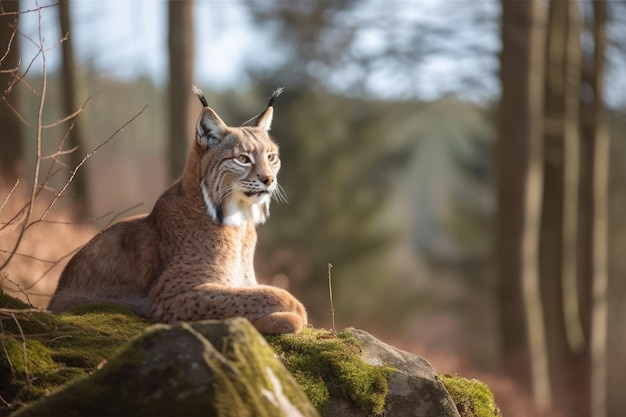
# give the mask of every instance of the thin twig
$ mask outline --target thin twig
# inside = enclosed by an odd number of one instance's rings
[[[51,264],[49,268],[45,270],[41,276],[29,285],[22,290],[24,291],[28,291],[42,280],[43,280],[45,276],[61,262],[65,259],[71,256],[83,247],[81,245],[73,250],[66,254],[60,257],[58,260]]]
[[[19,284],[9,278],[8,274],[5,272],[4,274],[3,272],[3,277],[2,284],[4,284],[4,281],[7,281],[14,285],[17,289],[18,290],[13,290],[14,292],[18,292],[22,294],[26,299],[28,303],[28,304],[33,305],[29,297],[29,295],[24,289],[23,290]]]
[[[2,224],[2,227],[0,227],[0,236],[5,235],[10,233],[18,227],[26,216],[26,210],[22,209],[11,219],[6,223]],[[2,268],[0,266],[0,271]]]
[[[60,156],[62,156],[67,155],[72,153],[78,149],[78,146],[76,146],[72,148],[67,150],[57,151],[55,152],[42,157],[42,160],[46,160],[51,159],[55,160]]]
[[[4,12],[0,13],[0,16],[4,16],[19,15],[34,12],[39,12],[43,9],[49,8],[53,8],[59,5],[59,2],[56,3],[48,5],[46,5],[40,6],[37,2],[37,8],[33,9],[22,10],[14,12]]]
[[[30,255],[17,252],[15,252],[15,255],[19,257],[23,257],[35,260],[40,262],[47,263],[55,263],[56,261],[47,260],[43,259]],[[10,253],[10,251],[8,250],[0,249],[1,254],[2,253]]]
[[[8,99],[6,95],[5,94],[2,98],[4,102],[7,106],[20,121],[23,124],[28,128],[33,131],[36,131],[36,126],[31,125],[24,117],[19,111],[20,110],[16,109]]]
[[[112,135],[86,155],[81,161],[74,169],[70,177],[60,191],[56,195],[53,200],[40,218],[40,221],[44,219],[52,208],[58,199],[64,192],[73,180],[76,174],[83,164],[101,148],[114,138],[115,136],[131,123],[145,111],[145,109],[149,107],[149,104],[146,104],[139,112],[123,125],[112,134]]]
[[[28,222],[32,215],[34,208],[34,204],[37,193],[39,173],[41,164],[42,148],[42,126],[43,112],[45,103],[47,86],[47,78],[46,55],[44,52],[44,42],[41,23],[41,10],[38,11],[39,47],[42,58],[42,88],[37,117],[37,131],[36,140],[37,154],[36,158],[29,206],[19,234],[13,247],[13,251],[17,251],[22,241]],[[4,268],[14,256],[12,252],[0,265],[0,270]],[[39,2],[36,0],[37,7],[39,7]]]
[[[57,260],[52,263],[49,268],[45,270],[39,278],[34,281],[23,290],[28,291],[42,280],[46,277],[45,276],[61,262],[65,259],[73,255],[81,249],[85,245],[81,245],[68,253],[62,256]],[[103,229],[107,227],[113,223],[116,219],[125,213],[139,207],[143,205],[143,203],[139,203],[137,204],[117,213],[104,227]],[[46,295],[44,294],[38,294],[41,295]]]
[[[18,177],[14,185],[7,195],[5,199],[0,207],[0,213],[1,213],[8,202],[8,201],[13,193],[16,189],[19,184],[20,181]]]
[[[4,60],[9,54],[15,38],[15,36],[17,32],[17,19],[16,17],[13,30],[8,42],[7,49],[3,56],[1,57],[0,58],[0,65]]]
[[[0,308],[0,313],[2,313],[10,315],[14,314],[31,313],[41,313],[52,314],[46,310],[38,309],[39,308],[20,309]]]
[[[51,156],[53,160],[52,164],[50,164],[48,171],[42,184],[43,186],[47,186],[48,182],[52,179],[58,170],[53,173],[54,169],[56,165],[60,165],[67,170],[70,171],[69,165],[66,164],[59,160],[57,156],[62,152],[66,152],[68,151],[61,151],[65,143],[76,123],[78,115],[81,114],[90,98],[90,96],[77,111],[73,113],[72,117],[69,119],[71,122],[66,130],[65,134],[59,142],[57,148],[57,153],[51,154],[45,157],[47,158]],[[69,152],[70,153],[74,152],[78,148],[74,146]],[[53,193],[57,193],[54,189]]]
[[[124,214],[130,211],[140,207],[144,204],[142,203],[138,203],[130,207],[115,214],[105,227],[105,228],[112,224],[114,222],[120,217]]]
[[[91,98],[92,97],[88,97],[85,101],[82,106],[81,106],[73,113],[67,116],[52,123],[43,126],[44,129],[47,129],[55,127],[67,121],[75,118],[80,114],[82,113],[87,104]]]
[[[333,303],[332,286],[332,277],[331,273],[332,265],[331,263],[328,263],[328,280],[329,294],[330,304],[332,323],[332,330],[333,334],[337,335],[335,324],[335,312]]]

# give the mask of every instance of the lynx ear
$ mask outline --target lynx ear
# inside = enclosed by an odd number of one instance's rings
[[[205,107],[199,117],[196,129],[196,139],[203,150],[207,149],[208,147],[221,141],[227,129],[227,127],[218,115],[209,107]]]
[[[199,117],[196,128],[196,140],[203,150],[205,150],[210,146],[222,140],[224,134],[227,129],[226,125],[217,114],[214,110],[209,107],[206,99],[203,93],[197,86],[193,86],[192,89],[204,107]]]
[[[273,117],[273,104],[276,98],[282,93],[284,89],[283,87],[278,87],[272,94],[269,100],[268,106],[263,112],[249,120],[245,122],[242,126],[253,126],[258,127],[266,131],[270,130]]]

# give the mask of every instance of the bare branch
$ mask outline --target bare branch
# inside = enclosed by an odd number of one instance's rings
[[[103,142],[86,155],[78,165],[74,169],[70,177],[66,183],[58,193],[43,214],[40,219],[43,220],[47,215],[58,199],[65,191],[68,187],[76,175],[76,174],[83,164],[100,149],[110,141],[127,126],[131,123],[145,111],[145,109],[149,107],[149,104],[146,104],[140,111],[122,126],[118,129],[108,138]]]
[[[112,224],[114,222],[124,214],[137,208],[141,207],[143,204],[144,203],[139,203],[119,212],[109,221],[105,227],[105,228]]]
[[[3,55],[0,59],[0,65],[9,54],[11,50],[11,47],[15,38],[16,32],[17,34],[17,25],[15,24],[13,31],[10,37],[8,42],[7,49]],[[17,20],[16,18],[16,22],[17,24]]]
[[[3,95],[2,99],[9,108],[14,114],[25,126],[34,131],[36,131],[37,128],[28,122],[15,107],[11,104],[6,95]]]
[[[48,155],[42,157],[42,160],[54,159],[55,160],[60,156],[66,155],[72,153],[78,149],[78,147],[77,146],[70,149],[62,151],[58,151]]]
[[[24,220],[17,224],[21,224],[21,229],[13,246],[13,251],[17,251],[21,243],[30,218],[33,212],[35,200],[38,188],[37,186],[41,164],[42,148],[42,121],[47,89],[47,80],[46,55],[44,51],[44,42],[41,23],[41,10],[38,11],[38,22],[39,48],[42,58],[42,88],[37,117],[37,134],[36,143],[37,151],[33,176],[33,180],[29,205]],[[14,256],[12,252],[0,265],[0,270],[4,268]],[[37,7],[39,7],[39,2],[36,0]]]
[[[65,259],[73,255],[84,246],[81,246],[76,248],[70,252],[64,255],[57,260],[37,279],[25,288],[24,287],[23,291],[27,291],[36,285],[42,280],[43,280],[48,273],[61,262]],[[139,203],[119,212],[103,227],[106,228],[116,221],[120,217],[127,212],[139,207],[143,205],[143,203]],[[54,222],[47,221],[46,222],[52,223]],[[44,295],[50,295],[49,293]]]
[[[50,312],[36,308],[24,309],[18,309],[0,308],[0,313],[7,314],[13,314],[34,313],[44,313],[51,314]]]
[[[14,290],[14,292],[19,292],[24,295],[24,296],[29,304],[32,305],[32,302],[31,302],[28,294],[22,289],[20,285],[9,278],[7,273],[4,273],[2,282],[0,282],[0,287],[2,287],[4,283],[4,281],[8,281],[16,287],[17,287],[17,291]]]
[[[29,9],[16,12],[0,12],[0,16],[5,16],[18,15],[35,12],[40,13],[40,11],[44,9],[57,7],[59,4],[59,2],[48,5],[40,6],[36,1],[37,7],[34,9]]]
[[[50,124],[45,125],[41,128],[47,129],[55,127],[69,120],[74,119],[82,112],[91,98],[92,97],[88,97],[80,108],[73,113],[69,115]]]
[[[21,257],[32,259],[40,262],[47,263],[56,263],[56,261],[43,259],[30,255],[17,252],[16,251],[15,255]],[[0,252],[5,253],[10,253],[10,251],[2,249],[0,249]]]
[[[5,235],[11,232],[17,228],[23,221],[26,216],[26,210],[27,209],[23,208],[11,219],[0,228],[0,236]]]
[[[8,202],[8,201],[13,193],[16,189],[20,182],[19,177],[7,195],[4,201],[0,207],[0,213],[1,213]]]

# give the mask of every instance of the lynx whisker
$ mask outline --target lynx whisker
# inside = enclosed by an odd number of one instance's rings
[[[289,204],[289,202],[287,198],[286,192],[283,187],[279,184],[277,184],[277,186],[273,191],[270,196],[276,201],[280,203],[284,203]]]

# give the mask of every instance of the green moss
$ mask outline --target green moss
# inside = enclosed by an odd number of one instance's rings
[[[240,319],[233,319],[225,330],[211,322],[203,322],[191,323],[191,327],[206,337],[228,362],[228,367],[219,363],[213,363],[215,369],[228,369],[229,365],[242,377],[237,379],[237,383],[233,384],[232,377],[226,373],[218,374],[219,380],[215,387],[216,408],[221,416],[238,415],[236,410],[242,409],[259,410],[268,410],[257,412],[259,416],[272,415],[272,408],[268,408],[264,401],[258,394],[258,387],[270,387],[274,386],[265,367],[269,365],[274,375],[285,375],[285,371],[275,357],[275,353],[267,343],[247,321],[237,324]],[[281,389],[287,398],[294,400],[301,410],[306,409],[310,404],[305,405],[306,399],[297,385],[289,377],[290,381],[280,380]],[[252,404],[242,404],[238,407],[232,406],[233,399],[256,402]],[[226,333],[228,337],[240,343],[226,343],[222,340]],[[220,332],[221,336],[210,332]]]
[[[385,399],[388,390],[387,379],[394,369],[389,367],[370,365],[360,357],[361,350],[358,341],[347,333],[342,332],[335,336],[329,331],[306,328],[300,335],[267,336],[267,340],[280,357],[287,368],[294,376],[313,404],[323,416],[327,413],[330,396],[336,396],[346,398],[352,402],[367,415],[383,415]]]
[[[441,380],[452,398],[458,410],[462,417],[501,417],[500,411],[496,404],[492,393],[486,384],[474,379],[470,380],[457,376],[442,375]]]
[[[115,352],[128,341],[147,328],[149,324],[130,311],[116,305],[86,305],[75,308],[64,314],[56,315],[34,309],[30,306],[0,291],[0,396],[11,405],[0,404],[0,417],[6,415],[17,407],[48,394],[66,383],[89,375],[106,360],[115,361]],[[306,328],[302,334],[266,337],[273,351],[269,350],[261,338],[244,335],[251,345],[244,348],[223,345],[223,332],[212,337],[205,322],[191,323],[194,330],[203,334],[228,361],[224,366],[224,372],[236,372],[247,383],[234,385],[225,378],[215,388],[218,407],[220,399],[249,398],[257,386],[269,386],[267,369],[256,369],[247,358],[257,354],[272,355],[277,354],[316,408],[323,415],[327,413],[331,398],[341,398],[350,401],[366,415],[382,415],[388,389],[387,381],[394,369],[368,364],[361,358],[361,346],[355,338],[344,332],[335,335],[328,331]],[[500,416],[492,395],[486,386],[478,381],[446,376],[441,378],[463,417],[491,417]],[[136,369],[135,364],[144,359],[139,348],[135,359],[125,355],[123,368]],[[287,397],[297,398],[295,385],[281,381]],[[98,378],[106,378],[107,370],[116,367],[105,367]],[[133,393],[118,392],[122,401]],[[95,392],[80,393],[81,397],[99,394]],[[241,331],[249,331],[252,326],[243,326]],[[231,404],[225,404],[224,410],[233,409]],[[278,369],[272,369],[277,376]]]
[[[233,319],[225,322],[216,321],[152,326],[130,342],[97,372],[81,381],[72,383],[56,394],[33,403],[17,412],[16,417],[63,415],[67,417],[127,415],[148,416],[207,416],[232,417],[247,416],[270,417],[282,415],[281,410],[291,415],[268,399],[266,393],[277,394],[275,398],[288,398],[288,404],[296,407],[302,416],[312,417],[318,414],[276,358],[274,353],[246,319]],[[272,369],[274,380],[268,377],[268,368]]]
[[[79,307],[57,316],[37,309],[0,291],[0,396],[11,405],[0,405],[0,416],[5,415],[19,405],[34,400],[68,382],[89,374],[105,359],[109,357],[122,345],[144,329],[148,324],[131,312],[121,307],[110,305],[88,305]]]

